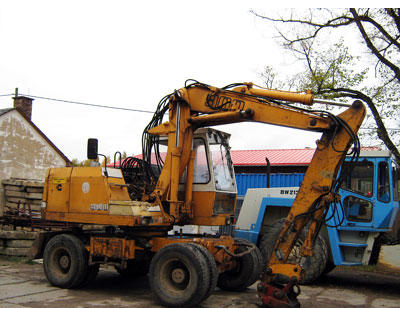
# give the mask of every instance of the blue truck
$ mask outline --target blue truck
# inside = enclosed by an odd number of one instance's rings
[[[400,223],[399,218],[399,169],[388,151],[363,151],[360,156],[359,160],[350,166],[350,162],[344,163],[339,174],[342,180],[339,189],[340,201],[331,204],[319,234],[314,243],[313,256],[301,258],[299,250],[305,237],[305,233],[301,237],[290,255],[290,260],[301,265],[306,273],[304,284],[311,283],[323,274],[327,273],[337,266],[344,266],[376,264],[381,246],[387,244],[398,244],[400,239],[399,228]],[[285,219],[296,196],[299,187],[283,187],[279,188],[258,188],[248,189],[245,196],[237,218],[234,234],[236,238],[244,238],[258,245],[263,255],[264,261],[268,259],[279,235]]]

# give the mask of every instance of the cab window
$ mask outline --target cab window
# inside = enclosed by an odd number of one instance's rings
[[[193,184],[207,184],[210,180],[210,173],[208,165],[208,160],[206,150],[206,146],[204,140],[200,138],[193,138],[193,150],[195,153],[194,163],[193,178]],[[180,180],[180,184],[186,183],[187,173],[186,168]]]
[[[210,173],[208,165],[208,161],[206,151],[205,143],[203,139],[197,138],[193,140],[193,149],[195,152],[194,166],[193,183],[196,184],[205,184],[209,182],[210,180]]]
[[[345,162],[342,167],[341,176],[343,180],[341,186],[341,188],[346,190],[355,192],[368,197],[372,197],[373,193],[373,187],[374,167],[373,163],[367,160],[359,162],[353,163]]]

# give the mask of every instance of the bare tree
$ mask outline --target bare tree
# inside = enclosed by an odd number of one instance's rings
[[[399,141],[396,130],[392,130],[385,128],[387,123],[397,124],[394,118],[398,116],[400,83],[400,70],[399,66],[400,58],[400,9],[351,9],[328,9],[286,10],[283,14],[271,15],[265,15],[251,11],[257,17],[272,23],[275,27],[280,44],[294,54],[298,60],[305,63],[307,71],[295,75],[295,79],[290,81],[300,89],[312,89],[315,94],[327,98],[340,98],[344,97],[363,100],[369,108],[369,117],[373,119],[376,135],[393,154],[400,164],[400,154],[398,149]],[[278,80],[271,69],[267,67],[263,78]],[[357,51],[350,52],[348,47],[356,45]],[[344,38],[350,38],[350,42],[346,46]]]

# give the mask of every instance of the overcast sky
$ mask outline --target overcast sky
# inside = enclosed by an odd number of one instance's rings
[[[273,40],[273,31],[268,24],[255,18],[249,11],[269,12],[270,1],[49,1],[14,1],[1,1],[0,10],[0,35],[3,43],[0,52],[0,94],[13,93],[16,87],[23,94],[149,111],[154,111],[160,99],[174,90],[183,87],[185,80],[191,78],[215,86],[224,86],[230,83],[252,81],[262,85],[260,74],[266,64],[273,64],[276,69],[295,67]],[[99,138],[99,151],[110,156],[118,150],[133,154],[141,153],[141,134],[152,115],[141,113],[107,109],[36,99],[33,103],[33,121],[69,159],[85,160],[87,137]],[[307,146],[314,147],[318,135],[310,133],[256,124],[247,123],[220,128],[232,134],[231,145],[233,149],[300,148]],[[12,106],[12,97],[0,97],[0,109]]]

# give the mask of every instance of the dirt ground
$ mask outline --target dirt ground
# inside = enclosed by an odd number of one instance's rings
[[[102,268],[98,276],[94,282],[84,288],[77,290],[68,290],[52,287],[47,281],[41,264],[30,264],[22,262],[15,262],[4,258],[0,258],[0,307],[4,308],[23,307],[59,308],[82,307],[100,307],[154,308],[161,307],[154,302],[151,294],[147,278],[143,277],[133,281],[124,279],[110,267]],[[389,307],[400,307],[400,273],[378,267],[374,272],[366,271],[359,269],[337,268],[314,285],[306,286],[301,286],[300,302],[303,308]],[[254,285],[246,291],[241,293],[232,293],[216,289],[215,293],[198,307],[204,308],[256,308],[259,301],[256,291],[256,286]]]

